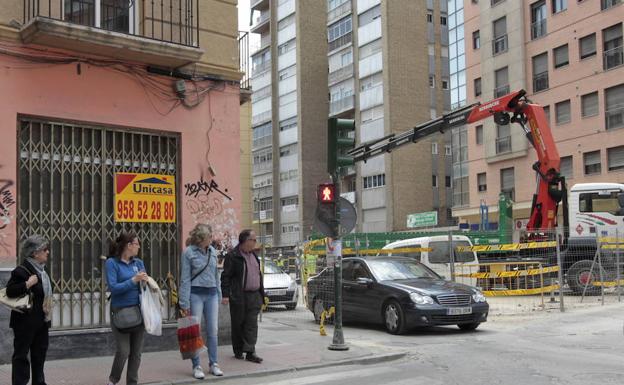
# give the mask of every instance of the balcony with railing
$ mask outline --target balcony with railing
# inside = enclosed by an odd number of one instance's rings
[[[250,77],[251,77],[249,61],[249,32],[239,32],[238,42],[239,52],[239,64],[240,72],[244,74],[240,82],[240,86],[241,90],[249,91],[251,87],[250,86]],[[246,94],[245,99],[240,101],[248,101],[250,96]],[[241,98],[244,96],[241,93]]]
[[[506,85],[500,86],[494,89],[494,97],[497,98],[507,95],[510,91],[510,88],[508,84]]]
[[[618,107],[605,111],[606,127],[607,130],[617,129],[624,128],[624,105],[619,105]]]
[[[605,51],[603,55],[603,62],[604,70],[608,70],[622,65],[624,62],[624,46],[620,46],[615,48]]]
[[[252,26],[250,29],[250,33],[256,33],[261,34],[269,29],[270,23],[269,24],[271,13],[269,9],[260,13],[260,15],[256,17]]]
[[[262,50],[270,46],[271,42],[271,34],[266,34],[261,37],[260,44],[258,51]]]
[[[271,68],[271,60],[267,60],[263,62],[258,64],[255,64],[253,68],[253,72],[252,76],[257,76],[267,71]]]
[[[338,83],[349,78],[353,76],[354,68],[353,63],[348,65],[340,68],[328,74],[328,84],[331,85]]]
[[[511,152],[511,136],[508,136],[504,137],[496,138],[496,154],[503,154]]]
[[[533,22],[531,26],[531,38],[532,40],[537,39],[547,34],[547,19],[544,19]]]
[[[351,13],[352,9],[351,1],[346,1],[346,2],[328,11],[327,24],[330,25],[335,21]]]
[[[507,34],[504,35],[499,37],[492,41],[492,45],[493,55],[497,55],[506,52],[508,48],[508,45]]]
[[[271,172],[273,167],[273,163],[269,161],[270,162],[265,162],[254,164],[253,164],[252,168],[252,172],[254,175],[263,174],[269,172]]]
[[[332,52],[345,46],[352,42],[352,32],[350,32],[328,43],[328,52]]]
[[[601,0],[601,10],[605,10],[610,8],[614,6],[622,3],[622,0]]]
[[[271,110],[255,115],[252,116],[252,125],[256,126],[255,125],[267,122],[271,120],[272,115],[272,111]]]
[[[533,79],[533,91],[534,93],[539,92],[545,90],[549,88],[549,77],[548,71],[543,72],[538,74],[534,74]]]
[[[259,221],[263,222],[268,221],[272,221],[273,219],[273,211],[274,210],[270,209],[269,210],[265,210],[255,211],[254,214],[254,221]]]
[[[355,100],[353,95],[352,95],[330,102],[330,117],[350,110],[354,108],[354,100]]]
[[[95,52],[99,55],[175,68],[190,63],[198,61],[203,53],[199,46],[200,16],[200,0],[181,1],[177,0],[128,1],[106,0],[23,0],[23,24],[20,31],[23,42],[29,44],[38,44],[91,54]]]
[[[250,5],[250,7],[252,10],[256,10],[265,9],[269,7],[269,0],[251,0]]]

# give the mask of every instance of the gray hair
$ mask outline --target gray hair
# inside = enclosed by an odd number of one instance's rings
[[[21,247],[21,253],[22,258],[26,258],[33,257],[35,253],[43,250],[49,247],[49,241],[45,237],[38,235],[31,235],[22,242]]]
[[[201,243],[208,238],[212,236],[212,229],[210,225],[206,224],[198,224],[189,232],[189,237],[186,242],[187,246],[192,245],[198,246]]]

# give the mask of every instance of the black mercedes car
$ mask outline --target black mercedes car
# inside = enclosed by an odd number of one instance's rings
[[[475,330],[482,322],[486,322],[489,309],[486,299],[480,291],[473,287],[445,280],[423,264],[411,258],[391,257],[374,257],[370,258],[343,258],[343,320],[348,321],[364,321],[384,324],[387,331],[393,334],[400,334],[414,327],[445,325],[456,325],[463,330]],[[320,322],[321,314],[333,304],[333,270],[326,269],[308,280],[307,306],[314,314],[316,322]]]

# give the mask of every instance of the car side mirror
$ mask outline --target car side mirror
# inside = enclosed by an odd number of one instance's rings
[[[373,280],[371,278],[361,277],[356,279],[357,284],[360,285],[369,287],[370,286],[373,284]]]

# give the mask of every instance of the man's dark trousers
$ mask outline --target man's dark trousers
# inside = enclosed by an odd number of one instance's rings
[[[263,301],[261,294],[257,291],[251,292],[244,292],[242,301],[235,301],[230,302],[230,308],[232,335],[232,343],[234,354],[239,356],[243,353],[255,353],[255,346],[257,341],[258,327],[258,315],[261,309]]]

